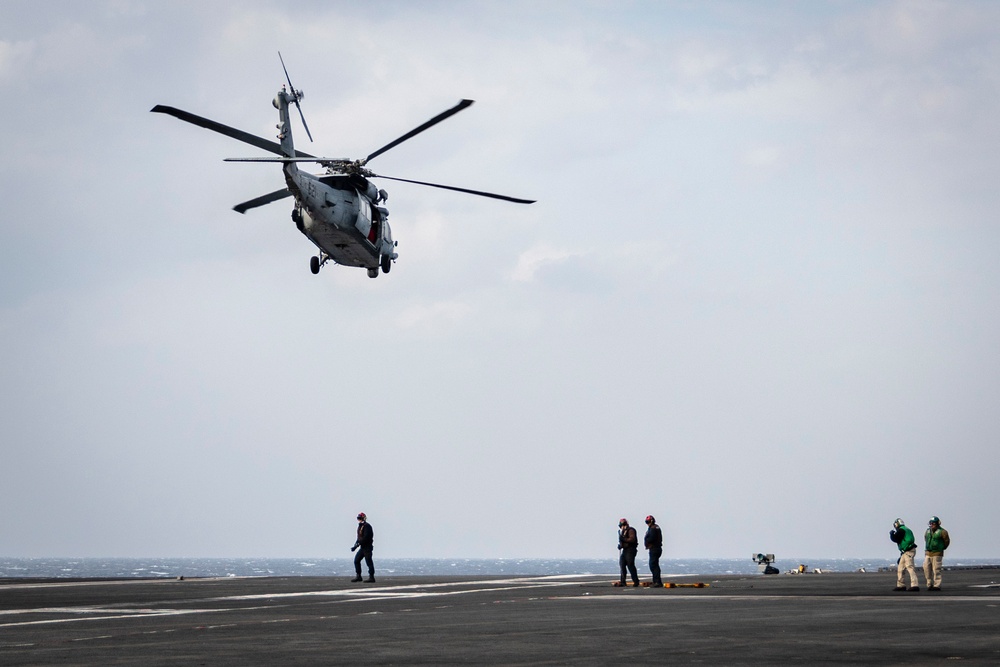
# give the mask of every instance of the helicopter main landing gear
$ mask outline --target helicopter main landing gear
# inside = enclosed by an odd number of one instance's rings
[[[310,269],[313,275],[317,275],[324,264],[330,259],[330,256],[321,251],[319,256],[314,256],[310,258]]]
[[[383,273],[389,273],[391,266],[391,256],[384,254],[381,257],[381,268]]]

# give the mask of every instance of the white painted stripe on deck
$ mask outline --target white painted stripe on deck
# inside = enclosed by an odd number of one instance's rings
[[[553,575],[542,577],[523,577],[504,579],[430,583],[432,584],[412,584],[382,587],[363,587],[282,593],[241,595],[206,598],[205,601],[244,600],[263,599],[267,600],[317,596],[322,597],[380,598],[430,597],[440,595],[451,595],[481,592],[574,585],[581,582],[573,580],[593,578],[597,575]],[[455,588],[464,586],[480,587],[450,591],[428,591],[427,589]],[[602,579],[607,575],[600,575]]]
[[[14,622],[0,624],[0,628],[37,625],[57,624],[99,620],[122,620],[168,616],[174,616],[205,613],[216,613],[231,610],[223,609],[190,609],[186,610],[170,609],[152,611],[120,612],[114,609],[114,615],[96,616],[78,616],[67,618]],[[77,613],[71,609],[67,609],[67,613]],[[105,613],[110,610],[99,610]]]
[[[594,575],[551,575],[553,576],[491,580],[448,582],[429,584],[413,584],[373,588],[351,588],[337,590],[213,597],[196,600],[201,603],[211,602],[265,600],[285,600],[295,598],[322,597],[343,598],[342,602],[360,602],[376,600],[438,597],[476,593],[534,589],[575,585],[582,578],[589,578]],[[0,628],[34,625],[56,624],[98,620],[123,620],[156,617],[253,610],[272,607],[264,606],[210,609],[132,608],[117,605],[113,608],[105,607],[55,607],[0,611],[0,615],[9,614],[54,613],[75,615],[67,618],[12,622],[0,624]],[[455,588],[462,586],[474,586],[457,590],[441,590],[429,591],[421,589]]]
[[[159,584],[177,584],[203,582],[232,581],[243,579],[266,578],[264,577],[194,577],[181,580],[174,578],[142,579],[98,580],[72,581],[53,581],[29,583],[0,583],[0,591],[11,589],[22,589],[45,588],[101,586],[114,585]]]

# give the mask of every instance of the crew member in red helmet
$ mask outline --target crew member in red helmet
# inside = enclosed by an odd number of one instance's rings
[[[647,531],[644,537],[644,544],[649,553],[649,566],[652,577],[652,586],[657,587],[662,587],[661,574],[659,560],[662,555],[662,545],[663,541],[661,528],[656,524],[655,519],[652,515],[648,515],[645,520],[647,527]]]

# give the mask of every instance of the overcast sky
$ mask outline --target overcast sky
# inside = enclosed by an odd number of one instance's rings
[[[0,556],[349,556],[357,511],[368,512],[382,557],[615,557],[617,520],[655,514],[666,531],[666,557],[895,557],[886,533],[898,515],[920,533],[933,513],[953,535],[949,557],[1000,557],[1000,186],[1000,4],[985,2],[186,2],[4,0],[0,5],[0,86],[4,132],[0,172]],[[223,157],[266,155],[255,148],[148,110],[164,103],[270,138],[278,116],[270,101],[283,82],[279,49],[303,101],[314,145],[294,122],[298,148],[317,155],[360,158],[466,97],[477,104],[371,162],[377,172],[538,199],[531,207],[383,180],[400,257],[390,274],[371,280],[363,270],[327,265],[317,277],[307,267],[314,248],[289,219],[290,199],[239,215],[230,207],[284,185],[277,164],[224,164]]]

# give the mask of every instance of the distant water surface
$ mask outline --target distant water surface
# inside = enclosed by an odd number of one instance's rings
[[[344,558],[0,558],[0,578],[148,578],[274,576],[354,576],[353,560]],[[451,559],[379,558],[375,555],[376,574],[402,576],[424,575],[433,576],[464,575],[480,576],[586,574],[618,574],[617,559]],[[661,568],[666,575],[758,574],[757,564],[747,559],[661,559]],[[794,570],[802,563],[810,571],[816,569],[839,572],[876,571],[881,567],[895,566],[895,559],[778,559],[775,565],[782,571]],[[998,565],[1000,559],[952,559],[945,565]],[[637,563],[640,575],[649,574],[641,554]]]

